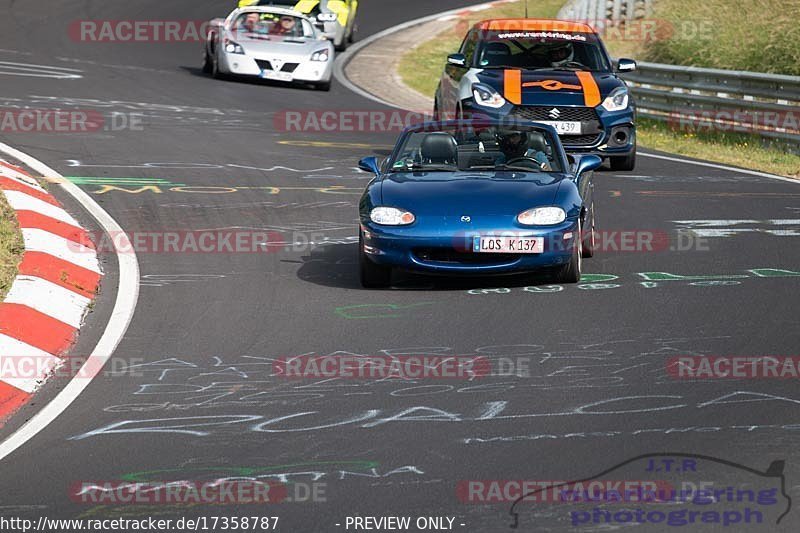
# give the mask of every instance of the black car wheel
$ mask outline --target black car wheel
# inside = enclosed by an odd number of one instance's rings
[[[590,258],[594,256],[596,248],[596,225],[594,205],[592,202],[589,212],[586,218],[586,227],[588,228],[581,237],[582,255],[585,258]]]
[[[630,171],[634,170],[636,162],[636,145],[633,149],[629,155],[620,157],[610,157],[610,162],[611,170],[616,171]]]
[[[580,240],[577,236],[573,240],[573,252],[570,261],[557,273],[557,283],[564,284],[570,284],[577,283],[581,280],[582,262],[582,254]],[[579,222],[578,231],[578,235],[581,235],[581,226]]]
[[[363,238],[360,236],[359,245],[359,254],[360,282],[364,288],[385,288],[390,286],[391,282],[391,267],[388,267],[374,263],[363,250]]]
[[[212,73],[212,62],[210,58],[208,52],[208,51],[207,47],[204,51],[204,57],[202,71],[203,73],[208,74]]]
[[[225,79],[226,76],[220,71],[219,66],[219,61],[215,54],[215,56],[212,60],[212,70],[211,74],[213,78],[220,80]]]

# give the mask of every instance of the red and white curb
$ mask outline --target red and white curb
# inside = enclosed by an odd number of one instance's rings
[[[63,363],[63,355],[72,343],[95,294],[102,275],[96,252],[87,233],[33,177],[21,168],[0,159],[0,189],[16,213],[25,248],[18,273],[5,299],[0,305],[0,424],[27,401],[54,370]]]

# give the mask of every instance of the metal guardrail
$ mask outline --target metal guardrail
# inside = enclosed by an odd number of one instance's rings
[[[730,70],[710,69],[643,62],[638,64],[637,71],[622,75],[631,87],[640,115],[659,120],[665,120],[680,129],[715,132],[730,131],[756,134],[772,145],[776,143],[796,153],[800,153],[800,77]],[[643,19],[651,14],[652,0],[569,0],[559,12],[558,19],[585,21],[605,29]]]
[[[644,18],[652,12],[652,0],[568,0],[558,13],[558,18],[564,20],[594,20],[603,21],[608,20],[617,21],[634,20]]]
[[[697,131],[723,132],[728,131],[756,134],[772,144],[777,143],[796,153],[800,153],[800,77],[748,72],[698,68],[650,63],[639,63],[637,71],[622,75],[631,87],[640,115],[659,120],[666,120],[678,129],[693,129]]]

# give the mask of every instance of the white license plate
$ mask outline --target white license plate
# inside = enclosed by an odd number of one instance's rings
[[[582,122],[550,121],[536,121],[541,123],[553,126],[556,130],[558,134],[563,135],[578,135],[582,134]]]
[[[265,79],[290,82],[293,80],[293,76],[291,73],[278,71],[266,70],[262,70],[261,77]]]
[[[483,253],[513,253],[532,254],[543,253],[544,249],[544,238],[520,237],[504,237],[482,236],[473,238],[473,251]]]

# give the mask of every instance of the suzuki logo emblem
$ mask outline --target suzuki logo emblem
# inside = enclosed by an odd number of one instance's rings
[[[273,59],[271,62],[272,65],[274,70],[277,71],[281,70],[285,62],[281,59]]]
[[[559,108],[554,108],[550,110],[548,114],[551,118],[556,119],[558,119],[561,113],[560,112],[558,109]]]
[[[469,216],[461,216],[461,222],[467,223],[471,222],[471,217]]]

